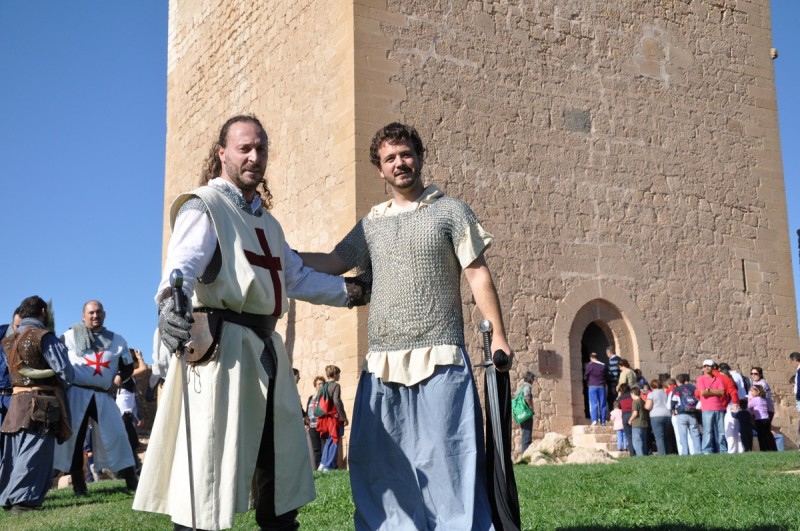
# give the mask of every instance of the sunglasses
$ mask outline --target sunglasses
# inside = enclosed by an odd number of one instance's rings
[[[749,374],[754,375],[760,376],[760,373],[758,372],[752,372]]]

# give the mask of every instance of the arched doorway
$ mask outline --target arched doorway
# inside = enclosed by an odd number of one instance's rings
[[[628,321],[618,307],[606,299],[596,298],[585,303],[576,313],[572,323],[570,334],[571,379],[572,383],[572,411],[575,424],[584,424],[590,418],[588,408],[588,388],[582,377],[591,352],[597,352],[599,361],[607,361],[605,350],[607,346],[612,346],[618,351],[633,352],[634,335]],[[635,355],[631,363],[636,364]]]
[[[598,357],[598,361],[605,363],[607,362],[606,348],[609,346],[614,346],[613,337],[611,331],[606,323],[602,321],[595,321],[588,324],[584,330],[581,339],[581,367],[585,367],[590,360],[590,353],[595,352]],[[590,418],[587,381],[583,380],[584,413],[586,418]]]
[[[630,295],[625,289],[606,280],[597,279],[584,282],[573,288],[560,303],[554,321],[552,342],[542,345],[549,354],[547,361],[557,368],[557,380],[553,382],[552,391],[556,414],[541,417],[539,421],[543,430],[569,434],[575,425],[587,424],[583,388],[583,367],[581,361],[584,356],[582,344],[586,330],[592,323],[605,332],[610,344],[627,359],[651,373],[663,372],[664,363],[657,360],[653,352],[649,331],[643,315]],[[604,355],[603,348],[597,353]],[[595,330],[588,335],[597,335]],[[543,380],[540,385],[547,384]]]

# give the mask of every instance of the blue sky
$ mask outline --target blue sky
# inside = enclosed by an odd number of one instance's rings
[[[14,307],[32,293],[53,300],[58,333],[80,319],[83,302],[95,298],[105,303],[108,327],[124,335],[131,346],[142,349],[149,360],[156,315],[152,298],[160,276],[164,162],[166,117],[167,1],[49,0],[0,0],[0,72],[4,72],[0,88],[0,145],[7,147],[0,215],[4,255],[0,262],[0,278],[4,279],[0,304],[0,322],[8,322]],[[790,209],[789,222],[796,293],[800,287],[796,230],[800,227],[800,152],[797,148],[800,134],[800,102],[794,93],[800,77],[800,34],[794,25],[800,18],[800,1],[775,0],[772,7],[773,41],[780,54],[776,67],[785,176]]]
[[[160,277],[162,216],[166,121],[167,1],[57,0],[0,0],[0,69],[3,79],[0,83],[0,144],[8,148],[3,180],[5,191],[0,205],[4,254],[0,262],[1,289],[0,322],[8,322],[15,307],[26,297],[35,293],[53,302],[58,334],[80,319],[83,302],[99,298],[107,310],[107,325],[149,356],[157,316],[152,298]]]

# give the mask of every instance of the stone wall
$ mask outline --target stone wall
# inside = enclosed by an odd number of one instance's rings
[[[269,176],[278,215],[292,245],[301,250],[329,250],[371,205],[389,197],[368,160],[369,139],[380,126],[395,118],[417,126],[428,148],[424,174],[428,181],[467,201],[496,239],[487,256],[500,293],[510,341],[518,357],[512,379],[531,369],[538,373],[537,432],[560,431],[582,421],[580,336],[588,322],[603,322],[621,353],[651,377],[662,372],[699,374],[699,361],[710,356],[747,371],[752,364],[763,366],[781,406],[775,423],[795,434],[797,416],[791,411],[788,352],[799,348],[777,118],[768,0],[558,1],[510,2],[452,0],[448,2],[367,0],[325,2],[272,2],[262,9],[241,1],[171,0],[166,188],[167,199],[192,186],[218,126],[232,113],[255,111],[268,128],[271,144]],[[318,308],[299,302],[292,306],[284,333],[302,377],[301,396],[309,396],[312,377],[332,362],[344,369],[342,382],[349,408],[365,343],[365,311]],[[464,286],[466,336],[474,360],[479,356],[478,312]]]

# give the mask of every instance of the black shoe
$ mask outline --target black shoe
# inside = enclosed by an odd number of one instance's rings
[[[173,522],[173,531],[190,531],[193,529],[190,527],[181,525]],[[204,530],[197,528],[196,527],[196,531],[204,531]]]
[[[136,475],[135,471],[133,467],[127,467],[127,468],[120,470],[117,474],[118,477],[124,479],[126,483],[126,489],[134,491],[138,488],[138,479]]]
[[[7,509],[7,513],[16,515],[25,514],[31,511],[36,510],[36,507],[29,506],[17,504],[18,505],[13,505]]]
[[[88,490],[87,485],[82,473],[76,474],[71,474],[73,489],[75,497],[84,497],[88,496]]]

